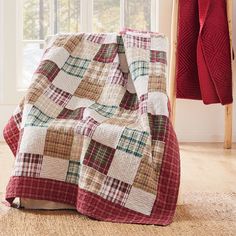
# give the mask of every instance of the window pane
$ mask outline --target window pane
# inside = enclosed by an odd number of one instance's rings
[[[23,53],[23,72],[22,81],[20,81],[20,88],[24,88],[28,87],[31,81],[33,74],[36,69],[41,58],[43,53],[43,44],[31,43],[26,43],[24,44]]]
[[[93,7],[93,31],[96,32],[115,32],[119,31],[120,25],[120,0],[94,0]]]
[[[125,19],[125,27],[142,30],[150,30],[151,26],[151,0],[144,0],[146,1],[140,0],[125,0],[125,11],[124,15]]]
[[[54,33],[63,32],[79,32],[80,28],[80,0],[54,0],[54,7],[55,11],[54,22]]]
[[[49,33],[49,24],[50,20],[49,13],[49,5],[50,1],[48,0],[24,0],[23,5],[23,38],[27,40],[33,39],[44,39]]]

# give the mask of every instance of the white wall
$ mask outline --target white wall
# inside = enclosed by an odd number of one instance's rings
[[[224,107],[220,105],[210,105],[206,106],[200,101],[182,100],[178,99],[176,106],[176,130],[179,141],[223,141],[224,137]],[[165,19],[165,23],[160,21],[160,31],[164,33],[168,36],[170,36],[170,30],[171,8],[172,0],[160,0],[161,15],[161,19]],[[16,105],[0,105],[0,141],[3,140],[2,134],[2,130],[7,121],[14,109]],[[236,143],[236,100],[233,107],[233,139]],[[234,33],[234,47],[236,50],[236,0],[234,0],[234,27],[233,25],[234,30],[233,35]],[[236,99],[236,60],[235,60],[233,65],[234,73],[234,98]],[[0,76],[2,75],[1,64],[0,66]],[[1,48],[1,37],[0,39],[0,50]],[[0,20],[0,26],[1,24],[1,18]],[[9,79],[8,77],[3,79]],[[0,90],[1,88],[1,82],[0,84]]]

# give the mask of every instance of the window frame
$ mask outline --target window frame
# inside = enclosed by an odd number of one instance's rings
[[[25,95],[26,88],[22,88],[19,85],[23,75],[23,50],[24,44],[29,43],[35,43],[40,44],[44,43],[44,40],[29,40],[23,38],[23,0],[10,0],[6,1],[0,0],[1,2],[0,8],[3,13],[2,15],[1,13],[2,23],[0,26],[4,36],[3,35],[0,39],[1,44],[0,48],[4,50],[3,57],[5,57],[9,54],[6,62],[2,59],[0,75],[0,104],[17,104],[21,98]],[[91,16],[93,13],[93,0],[80,0],[80,32],[92,32],[93,24],[93,20]],[[151,31],[159,31],[159,17],[160,13],[159,10],[160,0],[151,0]],[[53,35],[54,33],[54,7],[53,0],[49,0],[51,5],[50,10],[50,34]],[[120,29],[124,28],[125,2],[126,0],[120,0]],[[16,56],[11,61],[9,57],[14,55]],[[8,22],[7,26],[3,22]],[[11,68],[16,68],[15,70]]]

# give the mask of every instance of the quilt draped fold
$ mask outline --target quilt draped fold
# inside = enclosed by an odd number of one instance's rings
[[[179,0],[179,7],[178,33],[177,56],[177,71],[176,75],[177,85],[177,97],[179,98],[203,100],[204,104],[220,103],[224,105],[232,103],[232,77],[231,64],[230,43],[227,16],[226,7],[226,0]]]
[[[72,205],[81,213],[97,219],[118,222],[167,225],[172,221],[176,206],[179,184],[180,171],[178,142],[169,119],[168,98],[166,92],[167,64],[166,57],[168,45],[167,40],[162,34],[127,30],[119,34],[63,34],[54,36],[48,44],[40,63],[33,76],[32,82],[25,96],[4,129],[4,136],[16,158],[12,176],[8,184],[6,194],[6,200],[11,204],[16,197],[53,201]]]

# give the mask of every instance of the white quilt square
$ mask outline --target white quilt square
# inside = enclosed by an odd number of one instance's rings
[[[25,127],[23,131],[23,134],[20,146],[19,152],[22,153],[40,154],[43,155],[44,151],[45,140],[47,131],[47,129],[42,127]]]
[[[93,134],[92,139],[104,145],[109,147],[116,148],[118,144],[120,138],[124,129],[125,128],[117,125],[102,123],[96,128],[94,133]]]
[[[151,50],[163,51],[167,52],[168,50],[168,41],[166,37],[161,35],[157,37],[154,37],[156,36],[151,37]]]
[[[95,102],[91,100],[86,98],[82,98],[75,96],[73,96],[67,104],[66,107],[67,109],[74,110],[81,107],[87,107],[95,103]]]
[[[141,213],[146,215],[150,215],[156,198],[156,195],[152,194],[135,187],[132,187],[127,200],[125,206],[126,207],[130,209]]]
[[[68,160],[57,158],[45,156],[44,155],[43,160],[40,174],[40,178],[45,178],[52,179],[60,181],[65,181],[66,179],[67,172],[69,163],[69,160]]]
[[[70,75],[62,70],[60,70],[58,74],[56,76],[52,82],[56,87],[61,89],[62,90],[71,94],[75,94],[74,93],[78,87],[81,81],[79,78],[72,75]]]
[[[104,116],[101,115],[94,110],[90,108],[87,107],[84,111],[83,115],[83,119],[85,119],[87,117],[91,117],[95,120],[100,123],[102,123],[107,120],[108,120],[108,118]]]
[[[43,60],[48,60],[52,61],[57,64],[58,67],[61,68],[62,68],[62,67],[68,58],[69,57],[69,53],[65,48],[61,47],[53,47],[49,49],[47,53],[43,56]]]
[[[161,92],[151,92],[149,93],[148,94],[148,105],[147,110],[148,108],[148,113],[150,113],[154,115],[163,115],[168,117],[169,116],[168,105],[168,98],[166,94]]]
[[[140,98],[142,95],[147,94],[148,90],[148,83],[149,77],[148,75],[146,76],[140,76],[134,81],[134,85],[138,96]]]
[[[141,159],[142,158],[135,157],[135,156],[119,150],[116,150],[115,154],[112,160],[112,162],[107,175],[116,179],[118,179],[124,182],[132,185],[139,166]]]

